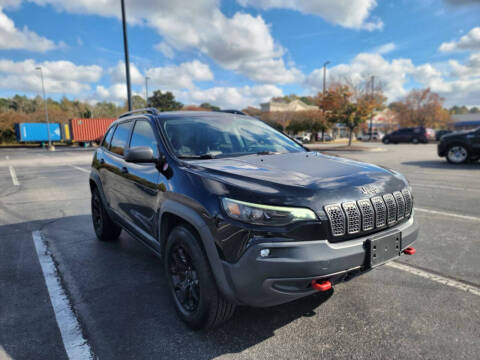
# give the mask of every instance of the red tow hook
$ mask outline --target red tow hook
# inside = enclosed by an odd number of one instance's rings
[[[413,247],[407,247],[403,252],[407,255],[414,255],[416,253],[416,249]]]
[[[312,280],[312,282],[311,284],[313,289],[318,290],[316,291],[324,292],[329,290],[333,287],[332,286],[331,282],[327,280],[323,281],[317,282],[317,280]]]

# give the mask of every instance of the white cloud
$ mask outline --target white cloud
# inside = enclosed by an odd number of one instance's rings
[[[62,45],[61,44],[57,45],[52,41],[29,30],[26,26],[22,29],[17,29],[13,21],[4,13],[0,2],[0,49],[22,49],[37,52],[45,52]],[[15,1],[5,2],[5,5],[19,5]]]
[[[294,66],[287,67],[283,61],[284,49],[274,41],[269,26],[262,17],[239,12],[230,17],[226,16],[219,10],[219,0],[173,1],[164,1],[136,0],[127,3],[127,13],[129,24],[146,24],[156,29],[163,38],[163,42],[156,47],[168,56],[173,56],[172,50],[197,50],[210,57],[217,63],[227,69],[235,71],[246,76],[251,80],[269,83],[290,83],[298,80],[299,72]],[[120,7],[117,0],[79,0],[75,1],[53,0],[30,0],[40,5],[51,4],[60,10],[77,13],[116,17],[120,17]],[[374,0],[362,0],[373,4]],[[351,7],[356,8],[356,4]]]
[[[386,54],[391,52],[397,49],[396,43],[390,42],[377,47],[374,51],[375,53],[382,54]]]
[[[317,15],[334,24],[337,24],[347,28],[364,29],[369,31],[378,30],[383,28],[383,23],[380,19],[370,18],[371,11],[377,6],[376,0],[334,0],[318,0],[314,1],[310,0],[236,0],[241,6],[251,6],[264,9],[281,8],[295,10],[304,13]]]
[[[439,50],[443,52],[447,52],[467,50],[480,50],[480,27],[475,27],[470,30],[467,34],[461,37],[459,41],[445,42],[441,44]]]
[[[402,96],[406,94],[404,87],[408,74],[412,72],[414,68],[413,64],[410,59],[406,59],[402,58],[389,61],[383,58],[380,54],[368,53],[360,53],[354,58],[350,64],[342,64],[332,67],[328,72],[328,78],[342,80],[347,79],[356,83],[367,79],[373,75],[384,84],[384,91],[386,96],[391,100]],[[322,90],[323,74],[322,69],[316,69],[306,78],[306,85],[318,91]]]
[[[231,87],[215,87],[207,89],[197,89],[176,93],[180,100],[187,104],[200,104],[204,102],[208,102],[224,108],[230,108],[241,109],[251,105],[257,106],[261,103],[269,100],[273,97],[284,95],[281,89],[273,85],[259,85],[257,86]]]
[[[76,65],[68,61],[46,61],[41,63],[37,63],[31,59],[19,62],[4,59],[0,59],[0,88],[21,91],[38,93],[42,90],[39,71],[35,67],[41,66],[44,76],[46,89],[48,93],[72,94],[80,94],[90,90],[90,83],[98,81],[102,74],[102,68],[95,65],[88,66]]]
[[[126,83],[126,72],[125,63],[120,61],[115,67],[111,67],[108,71],[110,75],[112,83]],[[130,78],[132,84],[143,84],[144,80],[143,76],[138,69],[133,63],[130,63]]]
[[[208,65],[196,60],[190,62],[186,62],[176,66],[175,65],[162,67],[151,68],[146,71],[146,75],[149,77],[152,88],[155,87],[167,90],[194,89],[194,81],[206,81],[213,80],[213,74]]]
[[[466,78],[471,77],[480,76],[480,53],[474,53],[468,57],[468,62],[464,65],[455,60],[450,60],[449,62],[450,68],[451,66],[453,76],[456,76],[462,78]]]
[[[166,57],[170,59],[172,59],[174,56],[174,51],[171,46],[164,42],[160,42],[154,46],[155,49],[159,51]]]

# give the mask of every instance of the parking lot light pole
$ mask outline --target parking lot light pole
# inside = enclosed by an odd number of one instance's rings
[[[145,76],[145,83],[146,99],[146,106],[147,108],[149,104],[148,97],[148,80],[151,79],[147,76]]]
[[[372,129],[373,123],[373,118],[374,114],[373,113],[373,108],[372,110],[372,114],[370,120],[369,138],[370,141],[372,141],[373,131],[373,127]],[[375,100],[374,93],[374,82],[375,76],[372,75],[371,78],[371,86],[372,102],[376,101]]]
[[[127,28],[126,24],[125,5],[124,0],[121,0],[122,21],[123,31],[124,50],[125,56],[126,78],[127,93],[127,97],[128,111],[132,111],[131,85],[130,80],[130,73],[129,58],[128,47]]]
[[[326,61],[323,65],[323,86],[322,105],[322,112],[323,116],[325,112],[325,103],[326,85],[326,67],[329,63],[330,65],[330,61]],[[324,142],[324,134],[325,130],[323,128],[322,130],[322,142]]]
[[[46,95],[44,80],[42,67],[36,67],[35,69],[39,71],[40,73],[42,86],[43,96],[44,101],[45,115],[47,126],[48,146],[48,150],[52,151],[54,148],[51,142],[50,127],[48,113],[48,106],[47,102]]]

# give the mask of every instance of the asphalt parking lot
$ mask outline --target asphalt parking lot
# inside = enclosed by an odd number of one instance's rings
[[[480,163],[454,166],[437,157],[435,145],[395,145],[369,144],[372,151],[334,152],[329,153],[385,166],[401,172],[410,180],[414,193],[416,213],[421,229],[414,256],[403,256],[394,262],[338,286],[329,294],[319,294],[291,303],[267,309],[240,307],[231,321],[219,329],[208,332],[192,332],[176,317],[159,260],[124,232],[118,243],[102,243],[96,240],[90,217],[89,167],[93,151],[86,149],[61,149],[52,153],[39,149],[0,149],[0,359],[67,359],[87,348],[90,356],[102,359],[315,359],[321,358],[362,359],[478,359],[480,352]],[[54,271],[77,325],[70,335],[60,331],[68,320],[48,290],[41,261],[46,252],[54,261]],[[76,343],[75,332],[83,340]],[[38,248],[39,240],[45,248]]]

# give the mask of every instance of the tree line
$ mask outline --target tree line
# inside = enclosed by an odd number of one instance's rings
[[[316,105],[318,110],[290,112],[264,112],[254,107],[248,107],[243,111],[262,120],[278,129],[295,134],[305,130],[315,134],[329,130],[339,124],[343,124],[348,130],[351,144],[352,134],[360,128],[367,129],[366,123],[374,114],[387,108],[392,111],[396,118],[395,124],[401,127],[412,126],[420,126],[438,128],[446,128],[452,114],[480,112],[476,107],[469,109],[464,106],[454,106],[448,110],[443,107],[444,99],[429,89],[420,89],[412,90],[402,99],[386,105],[386,99],[380,82],[373,90],[370,82],[366,81],[354,83],[345,79],[345,81],[332,81],[324,94],[320,92],[312,96],[298,96],[294,94],[273,98],[272,101],[290,102],[298,99],[309,105]],[[44,101],[40,96],[32,98],[16,95],[11,98],[0,98],[0,142],[11,142],[15,141],[14,124],[21,122],[45,122]],[[86,118],[93,117],[117,117],[128,110],[126,106],[104,101],[93,104],[64,97],[59,100],[47,99],[50,122],[65,123],[70,119],[76,117]],[[160,111],[189,110],[218,111],[220,107],[205,102],[199,105],[185,105],[175,99],[173,92],[156,90],[147,100],[135,94],[132,98],[133,108],[154,107]]]

